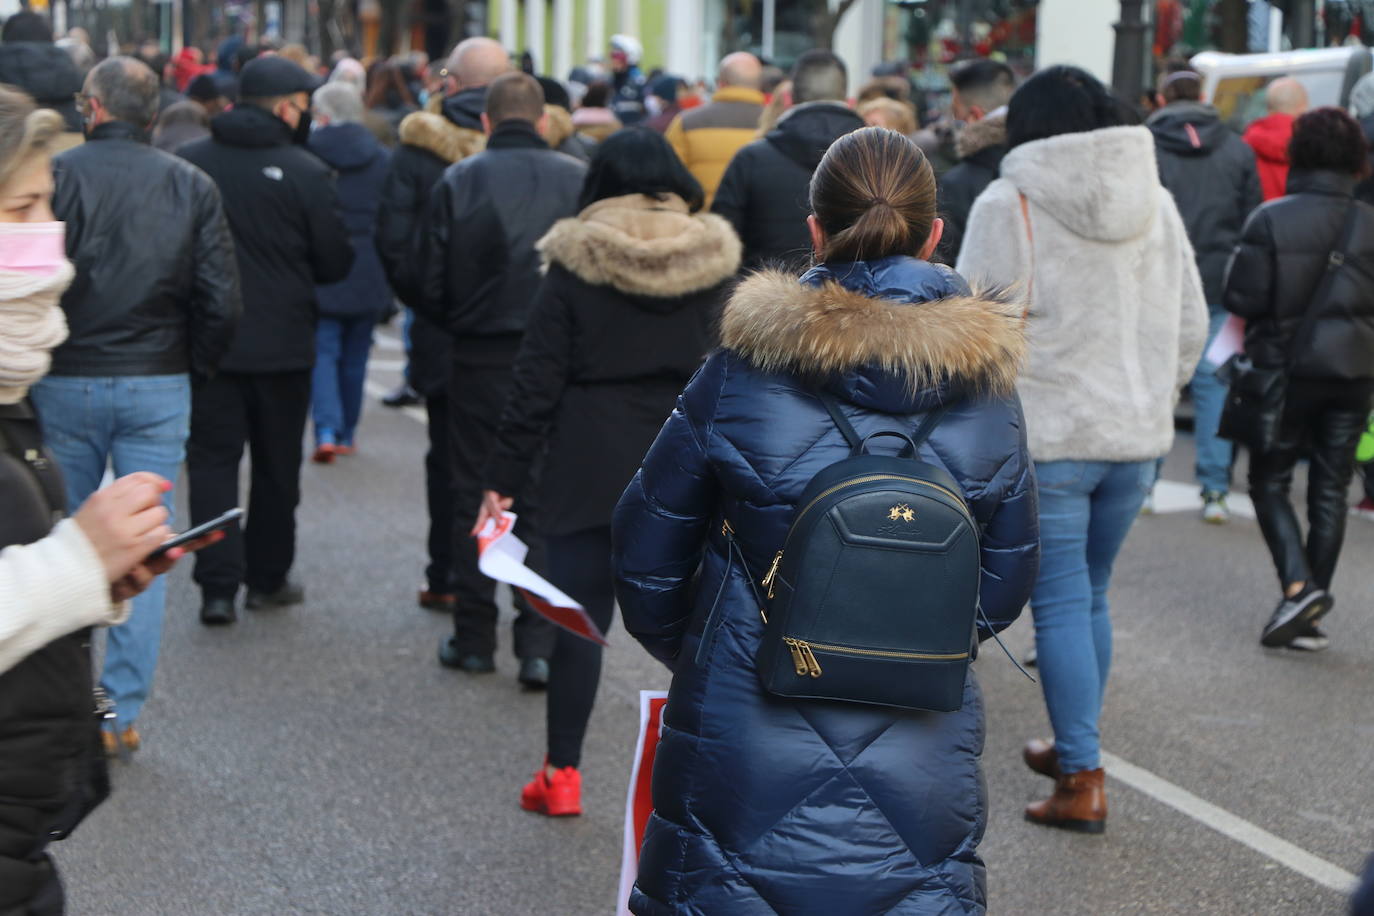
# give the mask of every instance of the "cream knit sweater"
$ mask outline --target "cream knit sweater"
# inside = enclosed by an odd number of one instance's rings
[[[128,617],[129,604],[112,604],[110,586],[97,551],[73,519],[61,520],[50,535],[32,544],[9,547],[0,552],[0,673],[5,672],[31,653],[63,636],[87,626],[120,624]]]
[[[74,520],[61,521],[48,536],[32,544],[5,548],[0,554],[0,673],[7,671],[30,654],[58,638],[88,626],[119,624],[128,617],[128,604],[113,604],[103,564],[93,545]],[[46,277],[34,277],[0,270],[0,403],[16,403],[26,397],[29,384],[46,372],[50,350],[66,337],[66,324],[57,299],[72,279],[72,267],[65,263],[57,273]]]

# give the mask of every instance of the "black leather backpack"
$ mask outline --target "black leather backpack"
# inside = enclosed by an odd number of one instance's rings
[[[822,394],[822,402],[852,447],[852,455],[820,471],[804,491],[782,549],[761,581],[766,631],[755,662],[766,690],[785,697],[828,699],[932,711],[953,711],[961,708],[967,668],[977,642],[980,574],[980,530],[955,480],[945,470],[918,459],[919,448],[949,411],[947,405],[929,414],[914,434],[883,430],[862,440],[832,400]],[[897,456],[867,454],[868,441],[883,436],[902,438],[907,444]],[[727,526],[731,552],[743,559]]]

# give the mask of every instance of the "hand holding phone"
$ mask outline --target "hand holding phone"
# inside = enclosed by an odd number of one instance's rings
[[[175,535],[161,544],[148,556],[147,560],[153,560],[163,555],[171,549],[185,545],[218,531],[224,530],[238,521],[244,514],[243,509],[237,507],[227,511],[220,516],[202,524]]]

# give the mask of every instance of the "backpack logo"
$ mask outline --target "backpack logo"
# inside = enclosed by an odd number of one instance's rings
[[[915,512],[906,504],[898,504],[890,509],[888,513],[888,519],[892,521],[914,522],[915,518]]]
[[[282,169],[276,166],[268,166],[262,169],[263,176],[274,181],[279,181],[283,180],[284,174]]]

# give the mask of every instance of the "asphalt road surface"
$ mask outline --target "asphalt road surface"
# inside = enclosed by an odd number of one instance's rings
[[[115,765],[115,795],[58,851],[74,916],[248,916],[256,914],[612,914],[618,882],[624,797],[637,722],[637,691],[668,686],[665,672],[616,627],[584,760],[584,817],[553,821],[518,810],[518,792],[543,753],[543,697],[519,690],[505,622],[496,676],[473,677],[439,668],[434,655],[449,621],[413,604],[423,567],[422,413],[383,409],[369,396],[358,456],[304,469],[296,574],[308,589],[308,603],[285,611],[244,612],[234,628],[204,629],[187,567],[173,571],[159,683],[142,719],[146,746],[129,765]],[[989,909],[993,914],[1342,914],[1343,887],[1374,846],[1374,524],[1354,519],[1338,579],[1329,651],[1313,656],[1261,649],[1257,639],[1277,591],[1255,523],[1241,517],[1225,528],[1207,527],[1187,508],[1140,520],[1120,558],[1113,591],[1116,653],[1103,727],[1111,817],[1105,837],[1084,837],[1031,826],[1020,812],[1050,786],[1019,762],[1022,741],[1050,734],[1040,694],[993,646],[976,663],[987,696],[990,823],[982,850],[989,867]],[[373,391],[394,383],[400,353],[385,335],[374,352]],[[1181,436],[1164,475],[1182,484],[1191,482],[1192,442]],[[1007,636],[1018,656],[1032,643],[1028,612]]]

